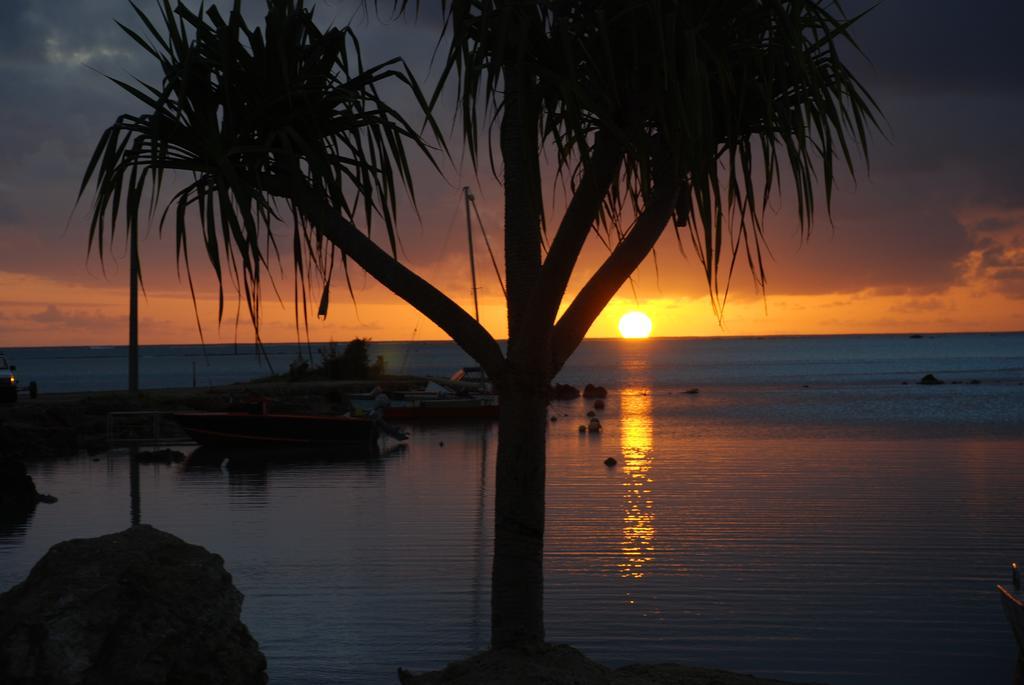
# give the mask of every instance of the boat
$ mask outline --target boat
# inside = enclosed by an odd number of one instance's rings
[[[388,394],[383,392],[349,397],[355,412],[360,415],[379,415],[385,421],[431,420],[494,420],[498,418],[498,401],[496,395],[461,394],[450,392],[437,392],[427,390]]]
[[[1000,594],[1003,609],[1022,655],[1024,655],[1024,602],[1012,591],[1001,585],[996,585],[997,589]]]
[[[448,397],[398,399],[381,409],[382,417],[387,421],[430,420],[496,420],[498,416],[498,406],[496,398],[469,396],[465,397],[454,396]]]
[[[369,416],[365,417],[237,412],[179,412],[171,414],[187,435],[200,445],[219,447],[269,447],[278,446],[301,447],[319,447],[350,443],[372,443],[379,437],[378,422]]]
[[[498,416],[498,397],[490,388],[486,381],[465,380],[466,370],[462,368],[451,377],[452,386],[443,385],[439,382],[431,381],[421,390],[392,392],[388,393],[379,388],[369,393],[351,395],[349,399],[355,412],[360,415],[379,416],[385,421],[434,420],[496,420]]]
[[[484,370],[476,365],[459,369],[448,379],[430,380],[423,390],[404,391],[387,393],[379,387],[370,392],[350,395],[349,399],[355,413],[359,415],[379,416],[383,421],[438,420],[454,421],[471,420],[497,420],[499,416],[498,397]],[[475,204],[475,200],[468,187],[464,187],[468,247],[475,320],[479,323],[480,319],[471,215],[475,212],[480,232],[483,237],[503,293],[505,289],[488,239]]]

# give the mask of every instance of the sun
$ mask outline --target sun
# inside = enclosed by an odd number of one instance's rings
[[[650,336],[652,329],[652,323],[650,318],[642,312],[638,311],[632,311],[623,315],[619,320],[618,327],[622,337],[631,339],[646,338]]]

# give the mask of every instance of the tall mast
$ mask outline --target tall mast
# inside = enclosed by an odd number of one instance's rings
[[[129,391],[137,392],[139,388],[138,314],[138,292],[139,270],[138,241],[138,229],[136,224],[129,228],[130,236],[130,281],[129,324]]]
[[[473,197],[469,190],[469,186],[463,187],[465,198],[465,205],[469,254],[469,258],[471,273],[473,300],[476,320],[479,322],[479,312],[477,288],[473,242],[472,233],[472,228],[470,216],[470,204],[473,200]]]

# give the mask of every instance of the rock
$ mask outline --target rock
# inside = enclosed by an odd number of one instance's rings
[[[593,661],[571,646],[547,644],[491,650],[448,665],[444,670],[416,675],[399,668],[399,682],[403,685],[517,685],[524,683],[542,683],[546,685],[685,685],[786,685],[782,682],[719,670],[672,664],[644,665],[629,665],[614,670]]]
[[[593,418],[596,417],[596,413],[592,410],[586,412],[586,416],[589,418]]]
[[[552,415],[551,417],[550,415],[549,421],[553,423],[553,422],[557,422],[558,418],[557,416]]]
[[[944,381],[937,378],[932,374],[929,373],[922,377],[918,383],[922,385],[935,385],[944,384]]]
[[[617,460],[616,459],[612,457],[608,457],[603,462],[606,466],[611,467],[615,466],[617,464]]]
[[[579,425],[578,430],[578,432],[582,434],[587,432],[587,426],[585,425]]]
[[[686,390],[685,389],[684,394],[695,395],[695,394],[699,394],[699,388],[690,388]]]
[[[556,384],[550,387],[549,396],[554,400],[570,400],[580,397],[580,390],[571,385],[565,384]]]
[[[0,457],[0,519],[19,519],[33,511],[36,505],[40,500],[40,496],[31,477],[27,474],[24,464],[12,458],[6,457]]]
[[[261,684],[267,682],[265,658],[240,618],[242,595],[234,586],[221,557],[144,524],[98,538],[65,541],[52,547],[32,570],[26,580],[0,596],[0,682],[12,685],[43,685],[125,683],[138,685],[177,684]]]
[[[605,408],[605,404],[604,400],[600,399],[596,399],[593,405],[595,409],[599,410],[603,410]]]
[[[591,418],[589,423],[587,427],[588,432],[594,433],[601,432],[602,428],[600,421],[596,418]]]
[[[912,334],[908,336],[911,339],[922,339],[924,335],[918,334]]]
[[[585,387],[582,394],[584,398],[589,399],[599,398],[603,399],[607,397],[608,391],[602,386],[596,386],[588,383]]]

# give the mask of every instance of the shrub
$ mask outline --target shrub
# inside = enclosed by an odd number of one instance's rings
[[[339,345],[332,341],[319,349],[322,360],[321,367],[329,379],[336,380],[348,379],[361,380],[371,377],[371,369],[368,352],[369,338],[357,338],[351,341],[339,352]],[[377,372],[377,363],[372,369]]]

